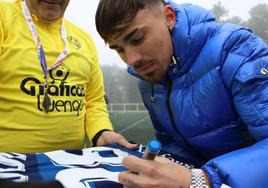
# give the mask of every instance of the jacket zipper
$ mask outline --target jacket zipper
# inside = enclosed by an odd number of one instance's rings
[[[202,155],[194,148],[193,147],[187,140],[176,126],[175,123],[174,117],[172,111],[170,101],[170,97],[172,89],[172,82],[170,78],[168,76],[167,79],[167,86],[168,90],[166,100],[167,107],[169,116],[170,116],[170,118],[173,129],[175,129],[180,136],[183,140],[187,146],[197,158],[199,158],[202,163],[206,163],[203,161],[206,161]]]

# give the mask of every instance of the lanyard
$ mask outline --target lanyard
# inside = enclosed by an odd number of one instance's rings
[[[40,61],[41,67],[43,71],[45,79],[44,86],[45,91],[44,94],[44,98],[43,105],[45,109],[46,113],[47,112],[49,111],[49,107],[51,103],[48,94],[48,80],[47,82],[48,71],[55,69],[60,66],[63,62],[64,58],[66,58],[67,55],[69,50],[68,47],[68,42],[67,37],[66,30],[63,20],[62,23],[61,32],[61,36],[65,43],[65,46],[63,50],[57,58],[55,64],[53,65],[48,69],[47,66],[45,55],[41,42],[36,29],[28,8],[25,1],[23,1],[21,5],[22,11],[24,15],[26,21],[28,25],[35,43],[36,45],[37,54]]]

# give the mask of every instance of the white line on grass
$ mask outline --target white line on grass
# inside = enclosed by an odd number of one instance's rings
[[[144,121],[150,118],[148,117],[150,116],[147,116],[142,119],[138,121],[137,121],[126,128],[120,131],[119,134],[122,134],[135,127]]]

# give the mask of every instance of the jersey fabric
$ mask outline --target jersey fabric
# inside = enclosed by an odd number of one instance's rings
[[[267,173],[268,165],[267,161],[268,155],[268,73],[268,46],[263,41],[247,28],[231,24],[216,23],[214,15],[210,12],[200,7],[189,4],[179,5],[172,1],[166,2],[172,6],[176,14],[176,23],[172,30],[172,38],[174,50],[174,56],[177,61],[170,64],[167,74],[167,80],[153,84],[141,79],[139,83],[139,87],[144,102],[150,114],[157,137],[162,143],[164,149],[204,163],[202,167],[208,174],[212,187],[219,188],[223,183],[237,188],[268,187]]]
[[[84,147],[86,135],[91,139],[102,129],[113,130],[108,116],[107,107],[104,98],[104,88],[102,74],[99,66],[97,53],[92,38],[85,32],[65,19],[63,20],[66,27],[69,48],[69,52],[67,56],[59,67],[50,71],[48,75],[48,83],[49,87],[48,92],[51,102],[48,113],[46,113],[43,106],[44,92],[44,75],[37,54],[35,43],[27,23],[21,9],[21,0],[13,2],[0,2],[0,104],[0,151],[7,152],[33,153],[61,149],[79,149]],[[40,21],[35,15],[31,15],[34,21],[35,26],[44,49],[48,68],[55,64],[56,59],[65,47],[65,43],[61,36],[61,26],[62,20],[49,24]]]
[[[7,153],[0,153],[0,178],[20,182],[30,182],[40,180],[48,181],[51,180],[58,180],[63,184],[65,188],[121,188],[123,187],[118,181],[117,177],[120,172],[128,170],[122,166],[122,158],[130,154],[141,157],[145,147],[141,146],[135,150],[129,150],[116,144],[113,144],[102,147],[95,147],[79,150],[60,150],[43,153],[31,154]],[[182,160],[171,154],[161,151],[161,154],[171,160],[175,163],[182,162]],[[184,164],[186,167],[191,168],[196,167],[191,164]]]

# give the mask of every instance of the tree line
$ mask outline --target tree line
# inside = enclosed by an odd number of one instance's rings
[[[258,35],[267,43],[268,41],[268,5],[266,4],[259,4],[250,9],[249,13],[250,17],[248,20],[242,20],[244,19],[237,16],[233,16],[229,18],[225,19],[224,18],[228,16],[228,10],[222,5],[220,1],[213,5],[212,11],[214,12],[214,13],[218,22],[228,22],[246,26],[252,30]]]

